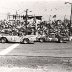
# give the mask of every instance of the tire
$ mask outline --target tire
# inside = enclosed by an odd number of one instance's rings
[[[41,43],[45,41],[43,40],[45,39],[41,38],[39,40]]]
[[[7,41],[7,39],[6,38],[2,38],[1,41],[1,43],[6,43]]]
[[[25,44],[29,43],[29,39],[24,39],[23,42]]]
[[[61,39],[58,40],[59,43],[63,43],[63,40]]]
[[[2,43],[1,39],[0,38],[0,43]]]

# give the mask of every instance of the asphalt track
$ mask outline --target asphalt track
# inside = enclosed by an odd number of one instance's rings
[[[0,72],[71,72],[72,70],[72,42],[62,43],[57,43],[53,42],[55,43],[51,42],[43,43],[36,42],[35,44],[28,44],[12,43],[0,43]]]
[[[60,57],[72,57],[72,42],[62,43],[54,43],[56,42],[52,43],[54,42],[49,43],[47,42],[48,43],[43,43],[35,42],[35,44],[26,44],[12,43],[0,43],[0,55],[8,55],[12,56],[10,55],[15,56],[13,55],[18,56],[47,56]]]

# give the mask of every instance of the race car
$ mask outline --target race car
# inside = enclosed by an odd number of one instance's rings
[[[27,43],[34,43],[34,41],[35,41],[33,36],[29,35],[24,35],[26,36],[22,35],[24,36],[13,35],[5,34],[0,34],[0,41],[1,43],[12,42],[18,42],[26,44]]]
[[[60,36],[56,36],[56,34],[55,33],[51,33],[49,36],[41,35],[42,36],[38,37],[38,41],[43,42],[52,42],[50,41],[54,42],[58,42],[60,43],[64,42],[69,41],[69,38],[65,36],[61,36],[60,38]]]

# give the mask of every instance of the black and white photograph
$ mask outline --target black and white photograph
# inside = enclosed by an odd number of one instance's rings
[[[72,72],[72,0],[0,0],[0,72]]]

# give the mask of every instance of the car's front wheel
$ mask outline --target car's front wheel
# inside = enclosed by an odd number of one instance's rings
[[[25,44],[29,43],[29,39],[24,39],[23,42]]]
[[[6,43],[7,41],[7,39],[5,38],[1,38],[0,41],[2,43]]]

